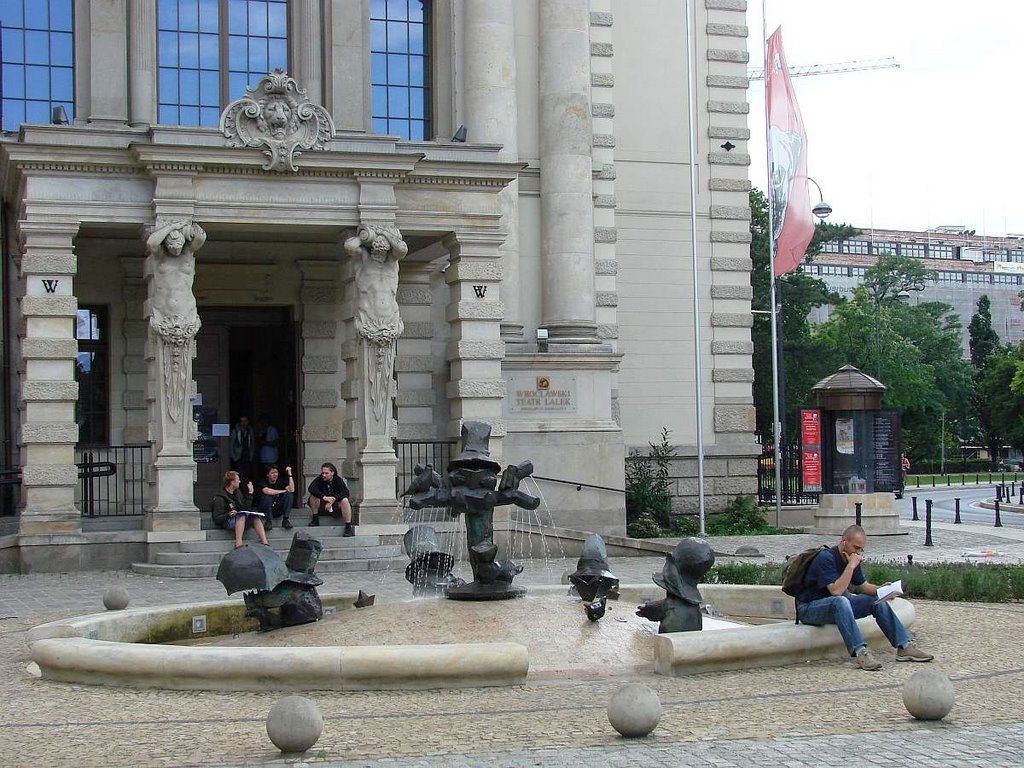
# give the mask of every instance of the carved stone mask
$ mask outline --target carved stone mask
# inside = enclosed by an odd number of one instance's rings
[[[289,104],[283,99],[272,99],[267,101],[264,107],[264,113],[267,125],[271,133],[276,137],[282,137],[287,131],[291,118],[292,110]]]

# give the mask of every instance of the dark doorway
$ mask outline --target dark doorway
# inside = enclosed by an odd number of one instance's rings
[[[197,355],[194,368],[197,390],[203,401],[195,409],[200,418],[200,437],[195,451],[198,473],[194,501],[201,510],[208,509],[211,498],[220,486],[224,474],[230,467],[229,437],[219,435],[237,422],[240,416],[246,415],[254,426],[264,413],[279,433],[277,464],[293,466],[296,477],[301,477],[298,435],[295,333],[290,308],[200,308],[202,327],[197,338]],[[252,479],[254,483],[259,480],[258,456]]]

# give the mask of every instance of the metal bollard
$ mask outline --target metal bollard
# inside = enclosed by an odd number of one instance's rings
[[[932,520],[932,499],[926,499],[925,504],[926,508],[925,512],[926,532],[924,546],[929,547],[934,546],[932,540],[932,530],[931,526]]]
[[[861,526],[862,524],[862,502],[855,502],[855,521],[856,525]]]
[[[920,519],[918,514],[917,503],[917,497],[912,495],[912,521],[919,521]]]
[[[946,474],[947,487],[950,487],[951,485],[951,475]]]
[[[996,501],[1002,501],[1003,497],[1002,490],[1002,486],[997,485],[993,488],[996,492]]]
[[[1002,527],[1000,515],[1000,500],[996,499],[994,504],[995,518],[994,527]]]
[[[960,524],[962,523],[960,515],[960,498],[955,498],[955,511],[954,524]]]
[[[932,488],[935,488],[936,486],[936,481],[934,473],[932,476]]]
[[[1024,483],[1023,481],[1019,491],[1018,505],[1024,505]]]

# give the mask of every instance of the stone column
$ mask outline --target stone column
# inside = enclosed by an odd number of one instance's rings
[[[317,475],[323,462],[336,463],[343,454],[341,425],[345,415],[344,404],[340,402],[341,392],[349,385],[339,371],[338,317],[340,304],[338,281],[338,266],[336,261],[300,260],[296,263],[301,271],[302,353],[301,367],[303,378],[303,390],[301,395],[303,459],[301,481],[303,493],[311,479]],[[337,468],[348,481],[355,475],[354,462],[342,462]]]
[[[350,0],[325,0],[324,42],[327,65],[324,72],[325,97],[324,105],[330,113],[338,132],[365,132],[369,125],[369,42],[368,38],[369,22],[364,3]]]
[[[486,235],[457,233],[444,241],[451,255],[450,265],[445,273],[450,299],[446,314],[450,330],[450,338],[447,355],[450,369],[448,395],[451,420],[448,425],[448,437],[458,439],[463,421],[477,420],[492,424],[490,451],[495,460],[500,460],[506,428],[502,409],[506,386],[502,371],[502,361],[506,353],[500,333],[500,323],[505,311],[498,292],[502,282],[501,255],[499,249],[502,237],[499,233]]]
[[[542,228],[541,237],[543,284],[542,324],[548,331],[551,344],[596,343],[593,189],[592,176],[592,134],[590,92],[590,18],[587,0],[539,0],[540,76],[540,159]]]
[[[128,24],[129,121],[134,126],[155,124],[157,120],[157,23],[156,0],[132,0],[128,5]]]
[[[158,217],[156,224],[145,231],[147,256],[143,268],[148,297],[144,305],[144,316],[148,324],[146,351],[149,387],[151,442],[153,446],[155,485],[154,507],[146,512],[146,530],[150,532],[196,530],[200,528],[199,511],[193,503],[195,472],[192,447],[196,432],[190,405],[195,389],[192,373],[192,361],[195,355],[195,338],[200,325],[193,289],[196,253],[206,241],[206,232],[189,218]]]
[[[81,53],[76,50],[76,64],[83,53],[87,56],[86,71],[89,86],[83,94],[76,94],[76,103],[89,123],[108,123],[125,124],[128,119],[128,60],[126,19],[127,15],[126,0],[105,0],[101,2],[76,3],[76,48],[84,43],[86,47]],[[77,85],[82,81],[76,73]],[[87,13],[81,13],[84,5]]]
[[[502,161],[513,162],[518,161],[517,130],[518,113],[516,89],[516,54],[515,49],[514,4],[487,0],[464,0],[466,48],[464,73],[465,119],[469,142],[503,145],[499,157]],[[506,239],[500,248],[504,273],[502,296],[506,314],[501,326],[502,338],[508,342],[523,342],[523,328],[519,299],[519,183],[517,178],[498,193],[499,203]]]
[[[347,260],[346,276],[351,275],[349,295],[353,319],[346,355],[350,373],[349,380],[359,382],[358,401],[355,410],[360,448],[359,459],[362,493],[360,505],[360,524],[395,522],[396,507],[395,476],[397,461],[393,446],[395,435],[393,412],[395,389],[393,380],[398,339],[405,330],[397,300],[400,260],[408,254],[408,247],[396,225],[383,221],[363,222],[343,244]]]
[[[323,57],[322,46],[323,42],[321,8],[321,2],[317,0],[292,0],[289,4],[289,37],[291,69],[290,75],[307,91],[307,95],[311,102],[319,105],[324,103],[323,77]]]
[[[75,379],[77,302],[73,282],[78,266],[72,243],[79,229],[78,222],[43,222],[23,221],[18,224],[23,250],[20,260],[19,277],[24,287],[20,310],[22,324],[20,354],[24,372],[20,394],[21,424],[19,441],[22,471],[22,504],[19,533],[25,535],[72,534],[81,532],[81,518],[74,502],[78,483],[74,452],[79,430],[74,416],[79,387]]]

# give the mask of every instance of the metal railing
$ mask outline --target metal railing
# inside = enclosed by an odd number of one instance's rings
[[[81,486],[78,502],[83,516],[128,516],[143,514],[146,471],[149,463],[150,445],[131,445],[127,446],[110,446],[82,449],[78,463]]]
[[[788,505],[809,505],[819,503],[821,494],[817,492],[804,492],[802,482],[801,447],[797,444],[782,446],[781,455],[782,464],[781,471],[782,486],[781,503]],[[774,502],[776,481],[774,462],[774,448],[769,442],[761,445],[761,454],[758,458],[757,464],[758,500],[764,503]]]
[[[452,458],[456,441],[426,441],[394,440],[393,445],[398,461],[396,468],[396,499],[408,487],[415,475],[413,469],[418,464],[431,464],[436,471],[443,474]]]

